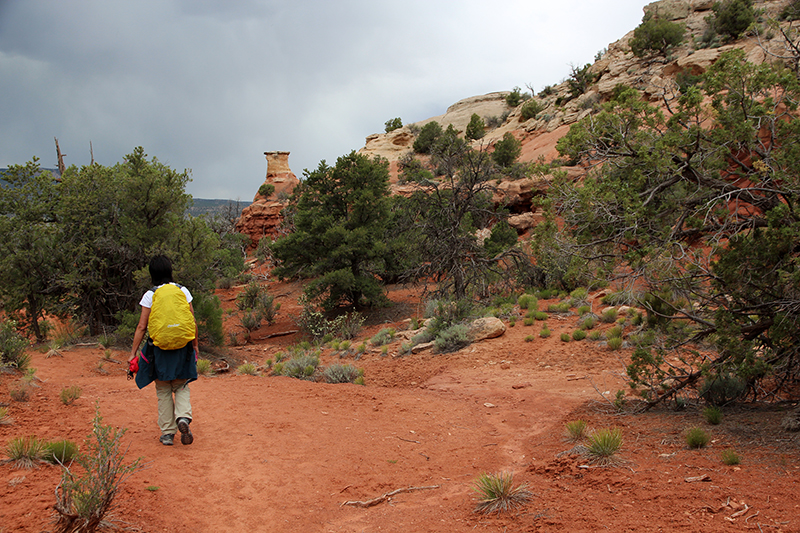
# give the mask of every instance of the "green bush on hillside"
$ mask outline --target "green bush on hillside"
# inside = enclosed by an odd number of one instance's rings
[[[434,120],[424,125],[421,129],[412,146],[414,152],[421,154],[429,154],[436,142],[443,133],[443,130],[440,124]]]
[[[732,41],[738,39],[756,19],[756,14],[752,0],[725,0],[721,2],[715,2],[712,7],[714,14],[712,25],[715,31],[724,37],[726,41]]]
[[[477,114],[473,112],[471,119],[466,128],[465,135],[466,139],[475,140],[482,138],[485,134],[486,126],[484,120]]]
[[[634,31],[634,35],[629,44],[633,53],[638,57],[643,57],[652,53],[657,53],[663,56],[667,54],[668,49],[679,44],[682,41],[685,30],[683,25],[652,15],[651,11],[645,16],[642,22]]]

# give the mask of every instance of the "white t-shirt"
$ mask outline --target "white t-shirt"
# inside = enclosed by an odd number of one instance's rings
[[[143,307],[148,308],[152,308],[152,302],[154,291],[151,289],[146,292],[139,303]],[[188,303],[191,303],[193,299],[191,294],[189,290],[185,287],[181,286],[180,288],[186,296]],[[156,289],[162,286],[161,285],[158,287]],[[174,285],[178,284],[173,283]]]

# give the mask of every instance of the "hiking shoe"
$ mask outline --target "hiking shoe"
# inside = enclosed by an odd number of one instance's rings
[[[174,434],[162,434],[159,440],[160,440],[161,444],[167,446],[172,446],[173,444]]]
[[[188,445],[192,444],[193,440],[193,436],[189,427],[189,423],[190,421],[184,418],[178,418],[177,423],[178,429],[181,434],[181,443],[184,445]]]

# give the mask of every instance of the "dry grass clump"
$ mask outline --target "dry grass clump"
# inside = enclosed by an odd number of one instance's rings
[[[529,501],[532,495],[525,483],[514,488],[513,481],[513,473],[497,473],[495,474],[481,474],[475,482],[474,490],[478,495],[479,501],[475,508],[475,512],[486,513],[484,514],[506,512],[522,506]]]
[[[9,462],[13,463],[13,467],[17,469],[30,469],[38,466],[36,465],[43,460],[45,453],[45,443],[34,436],[18,437],[11,440],[6,446],[6,454]]]
[[[63,387],[60,393],[60,398],[61,402],[65,405],[70,405],[80,398],[82,391],[81,386],[73,385],[68,387]]]
[[[619,459],[616,455],[622,445],[622,431],[618,428],[611,428],[609,429],[601,429],[594,432],[588,437],[585,454],[588,458],[590,463],[600,466],[609,466],[617,463]]]
[[[565,437],[568,442],[576,442],[580,441],[584,439],[586,435],[587,426],[587,422],[583,420],[575,420],[566,423],[565,425],[566,433],[566,437]]]

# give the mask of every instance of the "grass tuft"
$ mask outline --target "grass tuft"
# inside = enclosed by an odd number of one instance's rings
[[[709,406],[703,410],[703,415],[705,419],[709,424],[716,425],[720,424],[722,420],[722,412],[720,408],[716,406]]]
[[[513,475],[509,473],[498,473],[494,474],[481,474],[475,483],[474,489],[480,499],[474,511],[486,514],[506,512],[522,506],[530,499],[532,495],[525,484],[514,487],[513,482]]]
[[[197,371],[199,375],[204,375],[204,376],[213,374],[211,365],[211,361],[207,359],[198,359],[196,363]]]
[[[565,423],[566,435],[566,440],[570,442],[577,442],[584,439],[586,435],[587,422],[583,420],[576,420]]]
[[[735,451],[730,449],[725,449],[727,450],[722,451],[721,456],[722,462],[726,465],[731,466],[740,464],[741,458]]]
[[[45,451],[44,446],[44,442],[33,436],[26,437],[18,437],[11,440],[6,446],[6,454],[15,469],[29,469],[37,467],[37,463],[43,460]]]
[[[255,364],[246,362],[237,367],[237,373],[244,375],[256,376],[258,372],[257,373],[257,368]]]
[[[80,398],[82,391],[81,387],[77,385],[70,385],[72,386],[62,388],[60,394],[60,398],[61,402],[65,405],[70,405]]]
[[[710,437],[707,432],[701,428],[695,427],[688,430],[686,434],[686,442],[690,449],[699,449],[704,447],[710,442]]]
[[[69,464],[78,455],[78,446],[75,442],[65,439],[49,442],[44,445],[43,458],[46,461],[52,464]]]
[[[609,429],[601,429],[594,432],[588,437],[586,454],[588,455],[591,463],[606,466],[614,463],[617,460],[615,456],[622,446],[622,431],[618,428],[613,428]]]

